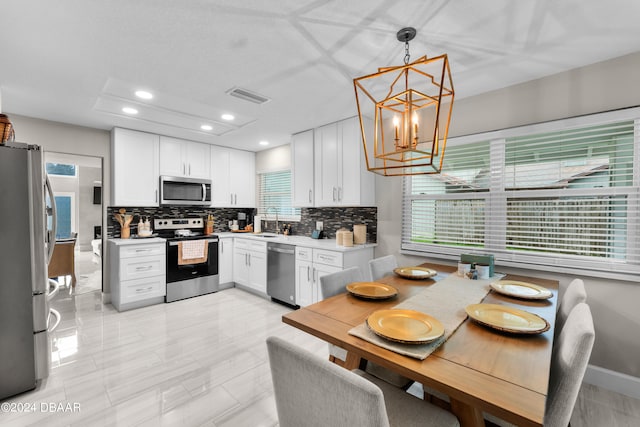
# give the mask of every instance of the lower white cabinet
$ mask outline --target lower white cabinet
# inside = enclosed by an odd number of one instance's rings
[[[165,242],[152,242],[146,241],[136,242],[119,239],[110,239],[109,242],[111,298],[113,306],[119,311],[127,310],[164,302],[164,297],[166,293],[166,249]]]
[[[364,248],[357,250],[347,252],[335,251],[297,246],[296,251],[295,265],[296,273],[296,304],[302,307],[318,302],[322,299],[320,287],[320,277],[340,271],[347,268],[357,266],[362,269],[364,277],[367,277],[368,261],[373,258],[373,248]]]
[[[233,247],[233,281],[237,284],[266,295],[267,281],[267,243],[245,239],[235,239]]]
[[[219,241],[218,250],[218,272],[220,285],[234,281],[233,270],[234,255],[233,251],[234,243],[234,239],[230,237],[221,237]]]

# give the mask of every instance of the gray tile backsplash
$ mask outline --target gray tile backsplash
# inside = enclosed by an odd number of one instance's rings
[[[333,208],[301,208],[301,222],[291,222],[292,235],[301,235],[310,236],[315,227],[317,221],[323,221],[325,237],[332,239],[336,238],[336,231],[342,227],[352,230],[355,224],[365,224],[367,228],[367,242],[375,243],[377,239],[377,207],[337,207]],[[136,234],[138,221],[140,216],[147,216],[151,219],[160,217],[167,218],[185,216],[192,216],[205,218],[208,214],[212,214],[215,218],[214,232],[222,232],[229,231],[228,222],[236,218],[239,211],[247,214],[249,224],[255,214],[255,209],[215,208],[203,208],[187,206],[173,206],[171,207],[125,207],[127,213],[135,215],[131,225],[131,234]],[[112,215],[122,207],[108,207],[107,237],[120,237],[120,227]],[[275,232],[275,221],[266,221],[262,220],[262,232]],[[280,220],[280,227],[289,222]]]

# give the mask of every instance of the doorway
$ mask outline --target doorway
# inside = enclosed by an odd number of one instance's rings
[[[75,239],[73,262],[75,275],[62,276],[54,278],[72,294],[81,294],[103,290],[102,275],[103,264],[102,247],[102,235],[103,213],[102,188],[103,166],[101,157],[86,156],[52,152],[45,152],[45,168],[51,182],[57,206],[57,228],[56,241]]]

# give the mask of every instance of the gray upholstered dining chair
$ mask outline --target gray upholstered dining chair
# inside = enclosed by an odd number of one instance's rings
[[[568,427],[571,417],[591,354],[595,338],[595,333],[591,311],[586,303],[582,302],[577,304],[569,314],[566,321],[555,342],[552,356],[549,386],[545,412],[544,427]],[[512,425],[489,414],[485,414],[485,418],[493,423],[504,427]]]
[[[352,267],[347,269],[320,277],[321,295],[323,299],[327,298],[346,291],[346,285],[353,282],[363,281],[363,275],[359,267]],[[407,388],[413,381],[392,371],[386,369],[371,362],[367,362],[366,369],[367,373],[371,374],[398,387]],[[329,343],[329,360],[334,363],[343,366],[347,356],[347,351],[339,346]]]
[[[405,426],[415,425],[430,426],[459,426],[459,422],[453,414],[419,399],[401,390],[360,371],[348,371],[316,356],[278,337],[268,337],[267,345],[279,423],[280,427],[324,427],[329,426],[362,427]]]
[[[363,276],[359,267],[351,267],[337,272],[326,275],[320,277],[320,286],[321,298],[325,299],[346,291],[346,285],[353,282],[363,281]],[[347,351],[333,344],[329,344],[329,360],[335,363],[338,358],[338,364],[343,364],[346,359]]]
[[[581,279],[574,279],[567,287],[560,301],[556,317],[555,330],[555,338],[559,335],[570,313],[575,306],[587,300],[587,296],[584,283]]]
[[[371,280],[375,281],[385,276],[393,274],[393,270],[398,266],[396,259],[394,255],[388,255],[386,256],[377,258],[370,260],[368,264],[371,277]]]

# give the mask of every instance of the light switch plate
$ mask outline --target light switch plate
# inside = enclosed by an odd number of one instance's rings
[[[318,230],[323,230],[323,221],[316,221],[316,225],[315,229]]]

